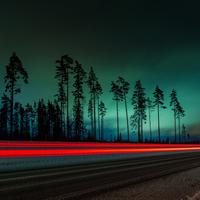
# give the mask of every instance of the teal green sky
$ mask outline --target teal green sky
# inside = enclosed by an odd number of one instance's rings
[[[54,79],[55,69],[55,61],[64,54],[68,54],[82,63],[86,72],[92,65],[103,87],[104,92],[102,98],[108,109],[105,123],[107,128],[114,131],[115,127],[115,106],[112,100],[112,94],[109,93],[111,81],[116,79],[119,75],[130,81],[131,87],[129,94],[129,116],[133,112],[130,102],[134,85],[136,80],[140,79],[146,89],[147,95],[151,97],[154,89],[157,84],[164,90],[165,96],[165,103],[168,109],[161,112],[161,125],[163,129],[163,134],[170,134],[173,123],[172,112],[169,106],[169,97],[170,93],[173,88],[177,90],[178,97],[186,112],[186,116],[183,120],[191,134],[199,134],[200,111],[199,107],[200,97],[199,87],[200,83],[200,15],[198,9],[200,5],[195,1],[171,1],[157,1],[151,2],[147,0],[137,1],[133,0],[117,1],[113,0],[109,1],[88,0],[84,1],[78,0],[72,2],[70,1],[59,0],[50,2],[44,1],[23,0],[16,2],[9,0],[0,2],[0,23],[1,27],[0,38],[0,95],[2,95],[4,86],[3,79],[5,72],[5,67],[12,52],[16,51],[18,55],[21,59],[30,76],[29,84],[23,87],[22,93],[16,98],[24,103],[31,102],[40,98],[53,99],[57,89],[56,80]],[[120,104],[120,122],[121,132],[125,133],[125,120],[124,105]],[[156,129],[156,113],[153,111],[153,128]],[[88,98],[85,98],[85,106],[86,108]],[[148,130],[148,123],[144,127]],[[86,87],[84,92],[87,93]]]

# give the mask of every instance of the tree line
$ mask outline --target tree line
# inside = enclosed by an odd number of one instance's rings
[[[24,66],[20,58],[14,52],[9,60],[9,64],[5,66],[6,71],[4,79],[5,83],[5,89],[1,99],[0,118],[0,139],[25,140],[85,141],[105,141],[106,139],[104,132],[105,117],[107,113],[107,108],[102,98],[103,90],[100,82],[93,68],[86,72],[80,63],[68,55],[61,56],[55,63],[55,78],[57,82],[57,92],[54,97],[53,101],[41,99],[30,104],[22,105],[22,103],[16,101],[16,95],[21,93],[21,84],[28,84],[29,79],[29,75]],[[127,142],[131,142],[131,128],[137,132],[137,138],[138,142],[163,142],[161,134],[160,115],[161,109],[168,109],[164,102],[164,92],[157,85],[151,97],[147,96],[140,80],[136,81],[131,100],[132,108],[131,113],[128,108],[127,100],[130,89],[130,83],[121,76],[116,80],[111,82],[110,91],[113,95],[113,100],[116,106],[116,134],[115,141],[122,142],[122,136],[120,131],[119,112],[119,104],[123,102],[125,112],[126,126]],[[174,123],[174,138],[172,141],[166,140],[165,142],[183,143],[188,142],[189,135],[187,135],[185,126],[181,121],[185,115],[185,111],[178,99],[176,90],[173,89],[170,96],[170,106],[173,113]],[[153,111],[157,111],[157,137],[152,137],[152,129],[151,116]],[[87,86],[89,93],[89,99],[87,105],[87,110],[89,122],[89,126],[86,126],[85,121],[86,121],[84,112],[85,100],[85,86]],[[149,128],[149,140],[145,139],[143,127],[148,122]],[[69,105],[72,99],[73,104]],[[72,110],[73,115],[69,115]],[[71,82],[72,88],[70,86]]]
[[[139,79],[135,84],[134,90],[132,95],[131,102],[133,110],[130,119],[131,127],[135,130],[137,130],[137,134],[138,142],[155,142],[155,141],[159,143],[163,142],[161,136],[160,113],[161,109],[167,109],[167,106],[164,105],[164,93],[157,84],[154,91],[152,97],[148,97],[145,92],[145,88],[142,85],[141,81]],[[130,141],[129,119],[128,115],[127,102],[127,95],[129,91],[130,84],[123,78],[119,77],[116,81],[112,81],[111,86],[111,91],[113,94],[113,99],[116,103],[116,118],[117,140],[120,141],[121,137],[119,129],[119,114],[118,116],[119,110],[119,102],[124,102],[125,107],[127,131],[127,141]],[[186,129],[185,125],[181,123],[181,119],[185,116],[185,112],[178,99],[176,90],[173,89],[170,95],[170,104],[169,106],[173,112],[174,120],[174,139],[171,141],[169,141],[169,137],[165,142],[184,143],[189,141],[189,134],[186,134]],[[152,128],[151,117],[154,110],[157,112],[157,138],[152,138]],[[144,132],[143,130],[144,124],[148,121],[149,127],[149,140],[144,139]],[[178,130],[178,138],[177,135],[177,128]],[[176,125],[178,121],[178,126]]]

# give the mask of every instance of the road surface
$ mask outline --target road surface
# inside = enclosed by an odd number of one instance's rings
[[[187,152],[189,153],[184,153],[164,155],[158,155],[154,156],[133,158],[131,159],[102,162],[55,168],[50,169],[32,170],[22,172],[2,173],[0,175],[0,198],[3,200],[27,200],[32,199],[36,200],[45,199],[77,199],[89,197],[95,194],[101,193],[104,191],[115,189],[129,185],[138,183],[155,178],[182,171],[200,166],[200,152]]]

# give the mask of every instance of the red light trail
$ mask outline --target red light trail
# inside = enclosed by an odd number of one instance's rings
[[[18,141],[20,142],[12,141],[0,141],[0,148],[3,147],[128,147],[132,148],[137,147],[157,147],[155,148],[164,147],[200,147],[200,144],[167,144],[147,143],[143,144],[139,143],[108,143],[90,142],[36,142]]]
[[[1,141],[0,144],[0,158],[21,157],[30,157],[53,156],[70,156],[93,155],[97,155],[120,154],[130,154],[143,153],[164,152],[187,151],[200,151],[200,145],[196,144],[141,144],[119,143],[106,143],[74,142],[13,142]],[[43,149],[37,149],[41,147]]]

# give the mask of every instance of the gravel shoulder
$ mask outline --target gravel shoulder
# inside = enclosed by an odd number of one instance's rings
[[[125,188],[118,189],[117,191],[113,191],[107,192],[97,196],[90,198],[86,199],[89,200],[131,200],[129,199],[138,200],[200,200],[200,167],[194,169],[183,172],[177,174],[171,175],[161,178],[156,179],[132,186]]]

